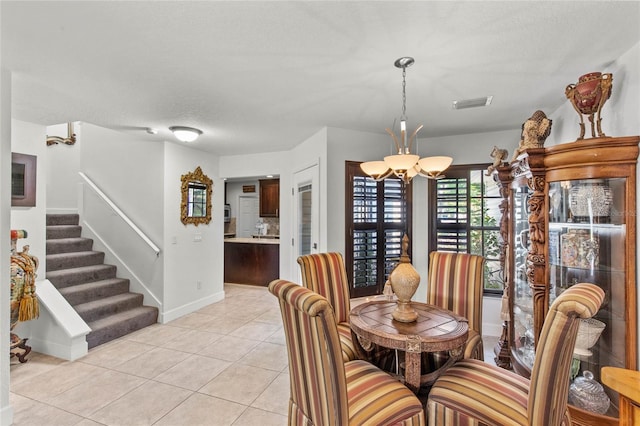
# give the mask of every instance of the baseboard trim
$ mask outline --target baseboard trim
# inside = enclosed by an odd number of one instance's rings
[[[212,295],[181,306],[171,310],[159,313],[158,322],[163,324],[194,312],[213,303],[218,302],[224,299],[224,291],[220,291]]]
[[[13,409],[11,405],[7,405],[9,406],[0,407],[0,425],[11,425],[13,422]]]

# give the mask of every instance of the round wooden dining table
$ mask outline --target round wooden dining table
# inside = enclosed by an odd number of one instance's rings
[[[468,326],[467,319],[459,316],[450,311],[433,305],[417,302],[411,302],[411,306],[418,314],[417,320],[409,323],[400,322],[392,318],[392,313],[396,308],[396,301],[375,300],[365,302],[353,308],[350,313],[350,325],[354,339],[358,339],[365,346],[370,342],[386,348],[404,351],[405,355],[404,368],[405,372],[404,381],[406,386],[417,394],[422,386],[430,386],[449,366],[462,357],[463,348],[468,336]],[[435,371],[421,375],[421,354],[427,352],[439,352],[446,351],[450,354],[445,364]]]

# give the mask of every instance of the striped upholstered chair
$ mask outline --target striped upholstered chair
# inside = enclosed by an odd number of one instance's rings
[[[432,388],[428,398],[427,407],[429,425],[509,425],[548,426],[569,425],[570,419],[567,408],[567,396],[569,385],[569,372],[580,318],[590,318],[597,312],[604,298],[604,292],[597,285],[581,283],[568,288],[555,300],[546,316],[536,350],[536,355],[530,381],[510,371],[473,359],[461,360],[441,375]]]
[[[287,345],[290,377],[289,425],[323,426],[370,425],[402,424],[407,425],[423,425],[425,421],[424,409],[418,398],[407,388],[388,374],[366,361],[358,360],[344,362],[334,313],[326,298],[306,288],[284,280],[274,280],[269,285],[269,291],[279,299]]]
[[[302,255],[296,259],[301,269],[303,286],[325,297],[333,308],[341,344],[343,360],[348,361],[358,359],[358,353],[357,342],[352,342],[352,335],[349,323],[350,304],[349,285],[342,255],[335,252]]]
[[[485,257],[464,253],[443,252],[433,251],[429,256],[428,288],[427,293],[427,302],[449,310],[468,319],[469,331],[469,336],[464,349],[464,358],[484,359],[484,353],[482,339],[482,298],[484,287],[484,271]]]

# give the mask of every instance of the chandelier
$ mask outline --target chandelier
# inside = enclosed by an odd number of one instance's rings
[[[400,120],[400,134],[398,138],[390,128],[385,129],[395,144],[397,154],[384,157],[384,161],[369,161],[361,164],[361,170],[375,180],[379,181],[394,175],[407,184],[414,176],[419,175],[432,179],[438,179],[444,177],[441,173],[450,166],[453,160],[450,156],[437,156],[421,158],[411,152],[417,134],[424,125],[420,125],[407,139],[406,122],[406,69],[415,62],[413,57],[403,57],[396,60],[394,65],[402,70],[402,114]]]

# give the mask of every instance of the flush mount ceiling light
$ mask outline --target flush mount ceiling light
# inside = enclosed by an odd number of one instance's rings
[[[481,107],[487,106],[491,104],[493,96],[488,96],[486,97],[478,98],[462,100],[454,100],[452,103],[452,108],[457,110],[470,108]]]
[[[442,172],[449,167],[452,162],[452,157],[441,156],[427,157],[420,159],[419,155],[411,154],[411,149],[416,136],[423,126],[421,125],[415,130],[407,140],[406,129],[406,68],[414,64],[415,60],[411,57],[401,57],[394,62],[395,67],[402,69],[402,112],[400,124],[400,137],[398,138],[393,131],[388,128],[386,130],[394,141],[397,154],[384,157],[384,161],[373,161],[361,163],[361,168],[365,173],[377,181],[383,180],[393,174],[407,184],[414,176],[419,175],[433,179],[443,178]]]
[[[191,142],[195,141],[202,132],[201,130],[195,128],[182,126],[173,126],[168,129],[173,132],[177,139],[183,142]]]

